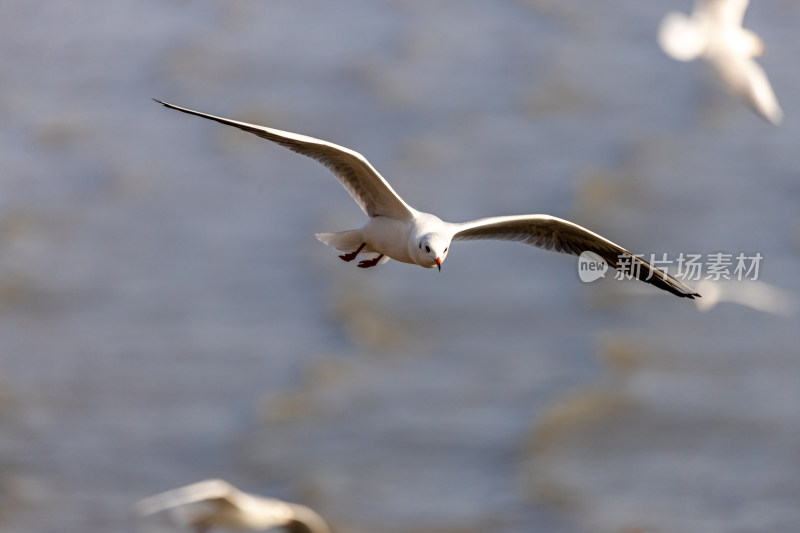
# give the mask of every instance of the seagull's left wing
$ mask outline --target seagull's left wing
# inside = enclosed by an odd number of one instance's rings
[[[414,211],[392,188],[363,155],[351,149],[323,140],[299,134],[237,121],[196,111],[153,99],[166,107],[235,127],[276,143],[289,149],[318,161],[331,171],[368,216],[387,216],[401,220],[408,220],[414,217]]]
[[[684,284],[614,243],[578,225],[565,220],[547,215],[521,215],[513,216],[492,217],[455,225],[453,240],[494,239],[521,242],[549,250],[575,255],[579,255],[585,251],[590,251],[598,255],[612,267],[617,268],[622,265],[621,256],[630,257],[631,271],[641,280],[678,296],[692,299],[699,294]]]

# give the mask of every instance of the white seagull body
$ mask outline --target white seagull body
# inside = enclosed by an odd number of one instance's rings
[[[362,155],[350,149],[319,139],[206,114],[155,100],[164,106],[232,126],[254,134],[314,159],[326,166],[338,179],[369,218],[364,226],[349,231],[316,234],[319,240],[340,251],[347,252],[339,257],[346,261],[352,261],[361,253],[378,254],[371,259],[359,261],[360,268],[372,267],[391,259],[428,268],[441,267],[452,241],[483,239],[511,240],[575,255],[591,250],[615,269],[624,263],[635,265],[632,271],[639,279],[681,297],[692,298],[699,295],[690,288],[610,241],[580,226],[565,220],[543,214],[493,217],[462,223],[449,223],[431,214],[420,212],[408,205]]]
[[[760,116],[776,126],[782,121],[783,113],[764,70],[758,64],[754,58],[763,55],[765,47],[762,40],[753,32],[742,27],[744,15],[750,0],[696,0],[691,16],[676,12],[669,13],[663,20],[659,29],[658,42],[665,53],[678,61],[689,61],[701,57],[708,61],[731,92],[740,98]]]
[[[283,526],[289,533],[332,533],[324,520],[315,512],[308,507],[245,493],[225,481],[218,479],[210,479],[154,495],[139,501],[136,506],[139,515],[146,516],[169,510],[182,509],[185,521],[198,533],[203,533],[214,528],[230,530],[242,530],[259,531]]]

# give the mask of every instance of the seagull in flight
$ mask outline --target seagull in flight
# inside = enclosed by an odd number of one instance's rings
[[[761,38],[753,32],[741,26],[750,0],[696,0],[691,16],[676,12],[668,13],[660,25],[658,41],[663,51],[672,58],[681,61],[690,61],[700,57],[708,61],[731,92],[742,100],[762,118],[775,125],[782,121],[783,113],[765,72],[754,59],[764,54],[765,47]]]
[[[197,533],[205,533],[214,528],[230,530],[242,530],[259,531],[281,527],[288,533],[331,533],[329,526],[317,513],[305,506],[245,493],[221,479],[210,479],[147,497],[138,502],[136,508],[140,515],[146,516],[165,511],[182,509],[184,521]]]
[[[235,127],[271,141],[320,162],[332,172],[369,218],[361,228],[333,233],[316,233],[317,239],[343,253],[338,257],[347,262],[353,261],[361,254],[371,254],[371,258],[358,262],[360,268],[374,267],[391,259],[428,268],[436,267],[440,270],[453,241],[485,239],[516,241],[550,250],[576,255],[589,251],[595,253],[613,268],[629,267],[629,273],[648,283],[678,296],[691,299],[700,295],[676,279],[605,238],[569,221],[543,214],[492,217],[461,223],[446,222],[432,214],[417,211],[405,202],[364,156],[353,150],[316,138],[210,115],[153,99],[166,107]]]

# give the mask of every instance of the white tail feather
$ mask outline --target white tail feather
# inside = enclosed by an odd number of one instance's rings
[[[317,239],[325,244],[334,248],[339,251],[351,252],[357,249],[364,242],[360,230],[348,230],[335,233],[319,233],[315,235]]]

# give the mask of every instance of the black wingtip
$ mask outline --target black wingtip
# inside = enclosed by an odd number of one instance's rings
[[[160,100],[155,98],[152,98],[152,100],[164,106],[165,106],[169,105],[163,101]]]
[[[692,300],[696,298],[701,298],[700,294],[690,287],[684,284],[678,280],[669,276],[663,272],[659,271],[663,277],[656,277],[650,278],[640,277],[639,279],[671,293],[681,298],[686,298]]]
[[[677,291],[670,291],[680,297],[685,298],[692,300],[696,298],[701,298],[702,296],[698,293],[693,291],[691,292],[684,292],[676,290]]]
[[[677,290],[673,290],[667,289],[674,294],[680,297],[685,298],[692,300],[702,297],[700,294],[687,287],[688,291],[678,288],[672,288]]]

